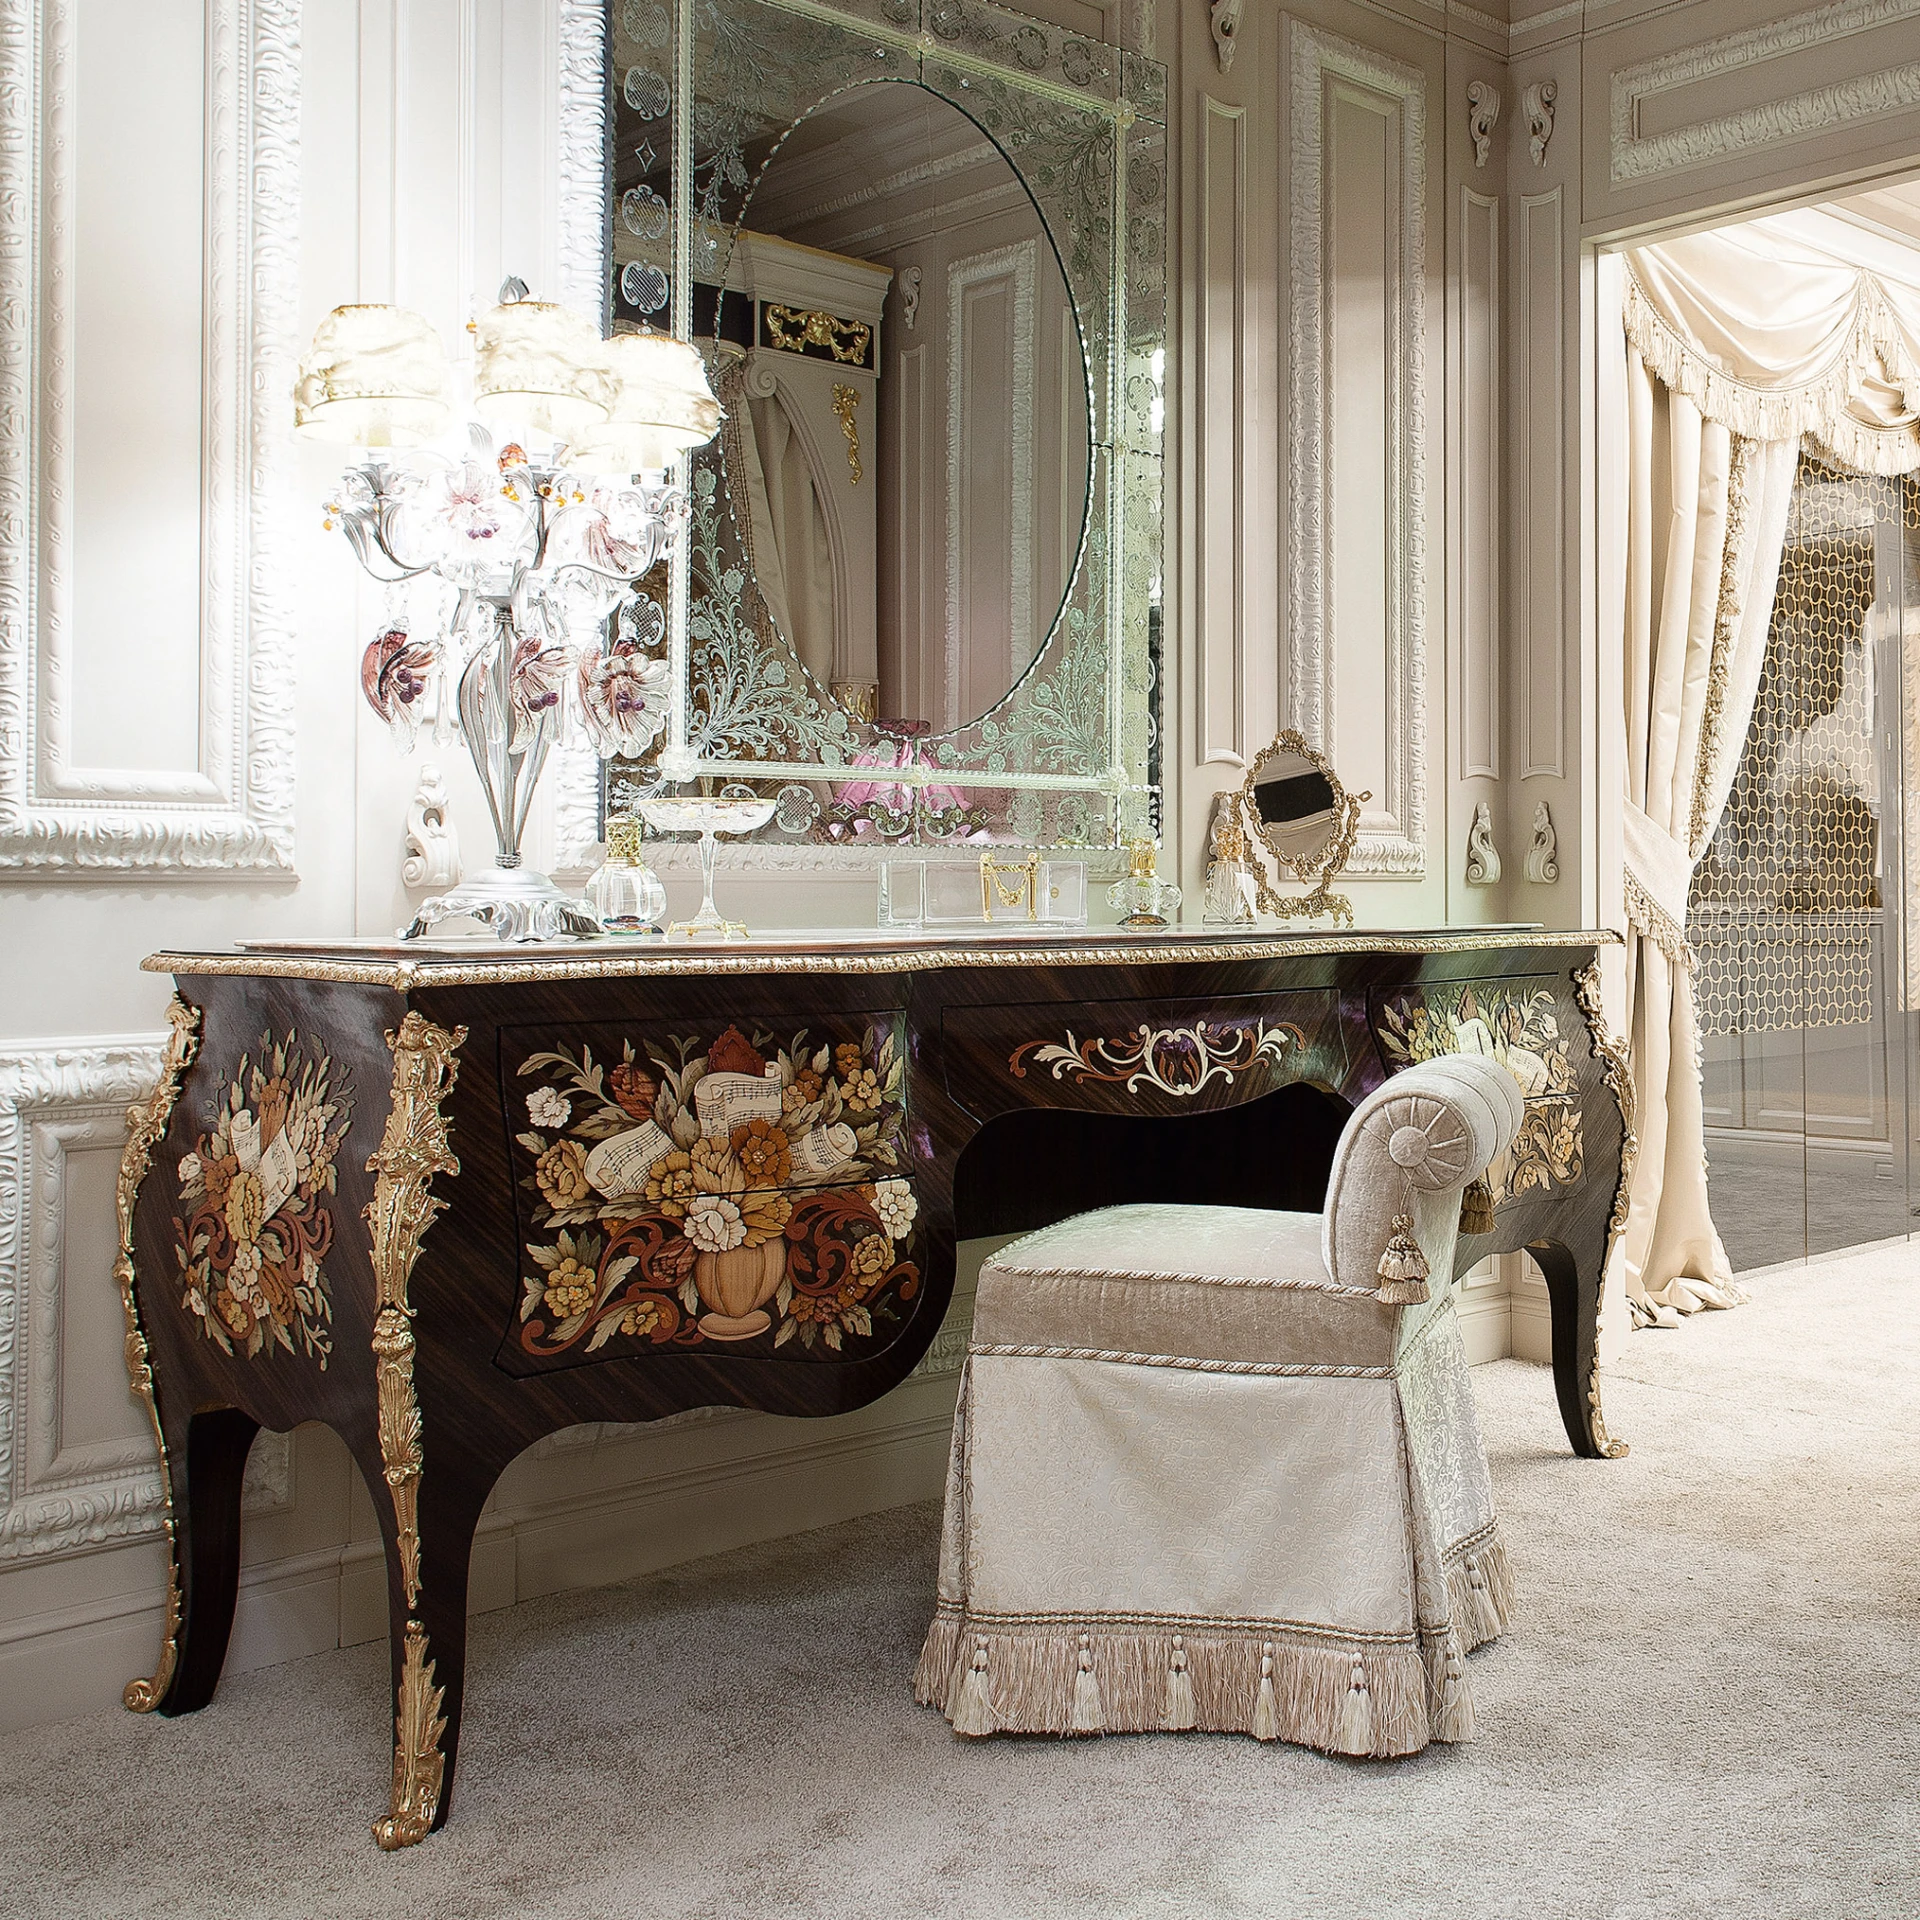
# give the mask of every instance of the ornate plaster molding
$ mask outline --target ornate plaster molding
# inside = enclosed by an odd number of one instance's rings
[[[72,346],[75,296],[76,0],[0,0],[0,367],[0,683],[0,872],[80,870],[106,875],[284,873],[293,867],[294,754],[291,643],[287,605],[289,425],[300,213],[298,0],[204,0],[207,55],[202,437],[199,761],[192,769],[157,771],[80,765],[74,757],[72,582],[74,530]]]
[[[1243,0],[1209,0],[1209,22],[1219,68],[1224,75],[1232,66],[1243,3]]]
[[[1557,82],[1549,77],[1527,85],[1522,92],[1522,108],[1528,120],[1530,157],[1536,168],[1544,167],[1547,150],[1553,133],[1557,98]]]
[[[1500,117],[1502,102],[1500,91],[1494,83],[1480,78],[1469,83],[1467,91],[1468,109],[1467,124],[1474,151],[1476,168],[1485,168],[1490,157],[1492,132]]]
[[[608,324],[610,285],[608,202],[608,11],[604,0],[558,0],[553,31],[557,34],[560,83],[557,199],[559,300],[591,318],[603,332]],[[597,754],[584,747],[560,747],[551,754],[543,786],[553,832],[552,867],[563,870],[594,866],[600,834],[602,767]]]
[[[1485,800],[1476,804],[1470,828],[1465,874],[1466,884],[1474,886],[1490,886],[1498,883],[1502,873],[1502,863],[1494,840],[1490,806]]]
[[[1402,118],[1397,188],[1399,301],[1390,317],[1387,436],[1399,487],[1387,503],[1387,768],[1378,805],[1364,814],[1349,872],[1420,875],[1426,871],[1426,433],[1425,429],[1426,245],[1425,77],[1418,68],[1295,21],[1290,26],[1291,123],[1290,420],[1288,687],[1292,725],[1322,750],[1333,738],[1337,673],[1329,574],[1330,368],[1324,261],[1326,235],[1324,89],[1329,75],[1397,101]]]
[[[1920,0],[1838,0],[1756,27],[1660,55],[1614,72],[1611,85],[1608,171],[1615,186],[1712,164],[1758,149],[1800,140],[1846,123],[1888,115],[1920,106],[1920,59],[1884,67],[1644,136],[1637,132],[1643,106],[1652,97],[1769,62],[1791,60],[1868,30],[1920,18]]]
[[[126,1138],[128,1107],[151,1094],[163,1068],[164,1035],[133,1035],[50,1042],[0,1050],[0,1562],[75,1552],[127,1539],[158,1537],[165,1530],[166,1498],[151,1437],[144,1431],[126,1439],[68,1442],[64,1429],[63,1353],[67,1301],[73,1288],[111,1288],[110,1273],[72,1270],[66,1245],[73,1155],[94,1150],[118,1154]],[[263,1432],[249,1457],[245,1495],[249,1511],[282,1509],[291,1501],[291,1437]],[[101,1353],[107,1392],[119,1392],[116,1351]]]

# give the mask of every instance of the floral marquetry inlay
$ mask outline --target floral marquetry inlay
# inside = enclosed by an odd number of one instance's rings
[[[1560,1029],[1558,1004],[1552,990],[1467,985],[1396,993],[1381,1004],[1375,1030],[1388,1063],[1398,1068],[1447,1055],[1481,1053],[1505,1067],[1523,1095],[1525,1115],[1511,1148],[1489,1167],[1486,1177],[1496,1201],[1576,1184],[1584,1173],[1584,1144],[1579,1098],[1568,1041]]]
[[[224,1351],[255,1358],[272,1346],[315,1358],[324,1371],[332,1349],[332,1303],[323,1264],[334,1239],[335,1154],[351,1120],[352,1090],[326,1053],[291,1030],[282,1038],[262,1034],[256,1055],[243,1055],[223,1090],[211,1128],[177,1164],[180,1211],[175,1217],[175,1252],[183,1306]]]
[[[701,1347],[724,1341],[840,1353],[848,1339],[868,1340],[919,1287],[919,1268],[903,1259],[919,1206],[900,1167],[904,1066],[891,1023],[827,1035],[800,1030],[784,1040],[730,1026],[710,1040],[695,1034],[621,1045],[619,1060],[598,1058],[591,1044],[531,1052],[519,1064],[526,1128],[517,1133],[523,1213],[533,1228],[524,1245],[518,1343],[531,1356]]]
[[[1231,1085],[1236,1076],[1263,1062],[1279,1064],[1288,1048],[1304,1048],[1306,1036],[1291,1023],[1200,1021],[1190,1026],[1156,1028],[1144,1023],[1127,1035],[1077,1040],[1069,1029],[1064,1042],[1028,1041],[1013,1049],[1007,1065],[1015,1078],[1026,1078],[1029,1066],[1049,1068],[1055,1081],[1069,1075],[1078,1082],[1123,1084],[1129,1094],[1148,1086],[1177,1098],[1193,1097],[1217,1079]]]

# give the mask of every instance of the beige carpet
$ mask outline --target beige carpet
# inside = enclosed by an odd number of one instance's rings
[[[1472,1660],[1481,1740],[1395,1764],[1350,1763],[1240,1739],[1187,1736],[965,1745],[909,1701],[909,1676],[932,1592],[935,1513],[908,1510],[476,1621],[465,1762],[451,1828],[410,1853],[385,1858],[369,1842],[383,1743],[385,1650],[359,1648],[237,1678],[202,1715],[171,1723],[114,1714],[0,1739],[1,1908],[15,1916],[579,1916],[914,1919],[920,1916],[1474,1916],[1474,1920],[1766,1920],[1920,1914],[1920,1551],[1920,1253],[1900,1249],[1764,1279],[1752,1307],[1635,1337],[1608,1382],[1608,1416],[1634,1449],[1620,1464],[1569,1458],[1543,1370],[1507,1361],[1475,1374],[1523,1599],[1516,1633]]]

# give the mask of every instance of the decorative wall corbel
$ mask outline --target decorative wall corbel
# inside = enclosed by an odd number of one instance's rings
[[[1224,73],[1231,69],[1243,0],[1209,0],[1210,27],[1215,46],[1220,71]]]
[[[1547,149],[1553,133],[1557,83],[1550,78],[1530,83],[1522,92],[1522,107],[1528,119],[1530,152],[1535,167],[1544,166]]]
[[[1537,804],[1534,812],[1532,842],[1524,863],[1525,878],[1531,883],[1550,884],[1558,879],[1557,838],[1547,803],[1542,801]]]
[[[1498,87],[1490,81],[1477,79],[1469,83],[1467,91],[1468,107],[1468,129],[1474,148],[1476,168],[1487,166],[1490,155],[1492,132],[1500,116],[1502,101]]]
[[[457,834],[450,812],[450,803],[444,777],[436,763],[422,764],[419,782],[407,813],[403,883],[409,888],[443,892],[460,883],[462,870]]]
[[[909,266],[900,270],[897,281],[901,296],[903,326],[908,331],[913,331],[916,326],[924,270],[918,266]]]
[[[1498,883],[1502,872],[1502,863],[1494,842],[1490,806],[1482,800],[1476,806],[1469,835],[1466,880],[1469,885],[1490,886]]]

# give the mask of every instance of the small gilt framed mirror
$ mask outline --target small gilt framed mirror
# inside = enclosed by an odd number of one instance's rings
[[[1255,757],[1235,800],[1249,848],[1260,848],[1281,875],[1309,884],[1306,895],[1281,895],[1269,881],[1261,860],[1252,861],[1252,874],[1260,909],[1281,919],[1331,916],[1335,924],[1353,925],[1352,907],[1346,896],[1330,891],[1331,882],[1341,873],[1354,847],[1362,806],[1372,795],[1348,793],[1327,759],[1296,731],[1287,728]]]

